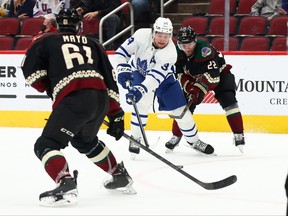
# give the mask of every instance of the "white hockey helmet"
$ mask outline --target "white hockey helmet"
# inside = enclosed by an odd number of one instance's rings
[[[173,26],[171,20],[168,18],[158,17],[160,18],[157,18],[153,26],[154,33],[157,32],[159,32],[171,34],[173,33]]]

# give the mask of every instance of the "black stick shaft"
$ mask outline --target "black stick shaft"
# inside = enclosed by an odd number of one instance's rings
[[[226,187],[233,184],[237,181],[237,177],[234,175],[231,176],[219,181],[215,182],[207,183],[203,182],[192,176],[186,172],[181,169],[180,167],[175,165],[166,159],[162,157],[132,137],[124,133],[123,136],[130,141],[131,141],[137,144],[141,148],[158,159],[188,178],[197,184],[204,188],[208,190],[214,190]],[[109,124],[105,119],[103,123],[107,126],[109,126]]]
[[[190,100],[185,107],[181,114],[177,116],[175,115],[171,115],[170,113],[169,117],[175,119],[182,119],[185,114],[189,108],[192,104],[192,100]]]
[[[147,148],[148,147],[149,147],[148,141],[147,138],[145,131],[143,127],[142,121],[140,116],[138,108],[135,102],[136,101],[132,101],[133,106],[135,111],[135,115],[136,115],[139,125],[143,138],[144,142]]]

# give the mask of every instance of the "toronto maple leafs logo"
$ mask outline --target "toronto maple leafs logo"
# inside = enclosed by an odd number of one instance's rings
[[[137,58],[137,68],[142,75],[145,76],[146,76],[147,72],[148,65],[147,60],[147,59],[142,60],[139,58]]]

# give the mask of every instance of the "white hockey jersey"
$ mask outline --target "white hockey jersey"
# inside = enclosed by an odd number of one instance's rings
[[[33,9],[33,17],[39,17],[47,15],[53,14],[54,16],[58,14],[60,10],[64,8],[65,0],[37,0],[35,5]]]
[[[7,16],[9,12],[10,4],[10,0],[0,0],[0,18],[3,17]]]
[[[152,43],[152,30],[149,28],[143,28],[138,30],[119,47],[115,52],[115,66],[116,66],[122,63],[131,63],[132,70],[136,70],[140,72],[146,79],[141,83],[148,89],[148,92],[155,90],[162,82],[170,76],[174,76],[175,67],[174,65],[177,59],[177,52],[174,44],[171,38],[167,46],[162,49],[155,48]]]

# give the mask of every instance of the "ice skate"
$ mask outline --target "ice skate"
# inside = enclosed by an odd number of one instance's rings
[[[126,194],[136,194],[136,192],[134,188],[132,187],[133,181],[131,177],[129,175],[125,167],[124,166],[123,162],[122,162],[118,164],[116,169],[118,169],[119,173],[118,171],[115,175],[114,173],[111,178],[104,182],[104,187],[108,190],[112,192],[116,192]]]
[[[175,147],[179,145],[179,143],[181,140],[182,136],[180,137],[173,135],[171,139],[167,142],[166,142],[165,146],[167,149],[166,148],[166,153],[169,153],[173,151]]]
[[[214,149],[211,145],[204,142],[199,139],[197,141],[193,143],[189,143],[193,149],[201,153],[208,155],[212,155],[214,153]]]
[[[40,205],[45,206],[53,207],[58,206],[64,206],[73,205],[77,204],[77,198],[78,194],[77,185],[77,181],[78,171],[76,170],[72,173],[74,173],[74,178],[63,178],[58,185],[54,190],[44,192],[44,193],[40,194],[39,198],[40,202]]]
[[[238,147],[241,153],[244,153],[244,149],[245,141],[244,134],[242,133],[240,134],[234,134],[234,143],[236,147]]]
[[[140,152],[140,147],[135,143],[131,141],[129,143],[129,151],[131,154],[131,158],[133,161],[136,157],[136,154],[137,156]],[[140,139],[136,140],[140,142]]]

